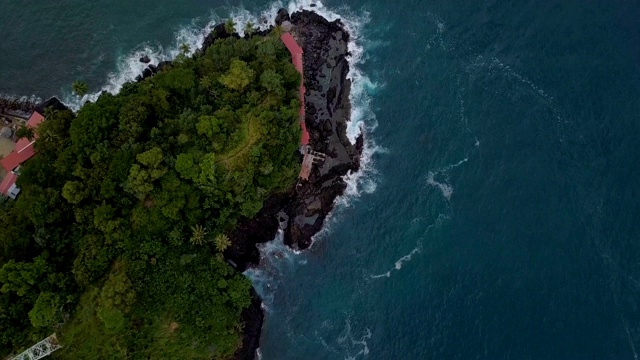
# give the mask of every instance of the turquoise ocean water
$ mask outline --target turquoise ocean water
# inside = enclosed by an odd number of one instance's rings
[[[278,239],[264,246],[262,267],[247,272],[264,299],[267,314],[260,351],[263,359],[637,359],[640,348],[640,146],[637,139],[640,132],[640,4],[636,1],[478,1],[446,0],[384,2],[380,0],[327,1],[315,8],[328,17],[343,17],[354,35],[351,77],[354,81],[352,135],[361,127],[368,138],[364,173],[349,178],[350,188],[310,251],[299,254],[286,250]],[[146,52],[156,61],[172,57],[180,43],[197,44],[209,24],[232,14],[238,22],[272,16],[279,6],[308,7],[312,2],[206,1],[34,1],[0,0],[0,93],[41,97],[56,95],[77,106],[81,101],[69,94],[73,79],[86,79],[92,92],[113,91],[143,69],[136,59]]]

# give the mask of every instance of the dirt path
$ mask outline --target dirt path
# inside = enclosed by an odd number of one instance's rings
[[[246,154],[257,142],[260,136],[258,120],[251,119],[246,126],[247,128],[247,139],[244,144],[242,144],[223,155],[218,156],[216,163],[223,163],[225,166],[230,167],[233,165],[233,160],[242,156]]]

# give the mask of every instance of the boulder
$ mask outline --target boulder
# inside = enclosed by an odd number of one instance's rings
[[[153,75],[152,71],[148,68],[145,68],[142,73],[142,78],[145,79],[152,76]]]
[[[151,62],[151,60],[148,55],[145,55],[138,60],[141,62],[147,64]]]
[[[283,8],[282,8],[278,10],[275,20],[276,25],[282,25],[282,23],[286,21],[288,22],[291,20],[290,17],[290,16],[287,10]]]
[[[163,69],[171,67],[172,63],[171,61],[162,61],[160,62],[159,62],[156,68],[157,68],[157,72],[159,72],[163,71]]]
[[[13,134],[13,132],[11,128],[7,127],[3,127],[0,131],[0,135],[1,137],[9,139]]]
[[[284,32],[289,32],[291,31],[293,26],[292,26],[291,22],[287,21],[283,21],[281,27]]]
[[[157,67],[155,65],[151,64],[149,64],[148,68],[153,72],[151,73],[155,73],[153,74],[157,73]]]
[[[211,33],[208,34],[205,38],[202,45],[202,50],[205,50],[213,44],[216,39],[224,39],[235,35],[228,33],[225,27],[225,23],[222,23],[215,25]]]

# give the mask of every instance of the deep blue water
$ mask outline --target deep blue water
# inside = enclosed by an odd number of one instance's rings
[[[371,162],[351,196],[342,199],[328,226],[310,250],[299,255],[288,252],[276,241],[266,246],[262,268],[249,272],[265,301],[267,315],[261,347],[262,359],[636,359],[640,344],[640,204],[640,148],[638,144],[640,104],[640,4],[636,1],[462,1],[448,0],[385,2],[378,0],[326,1],[324,10],[345,16],[358,35],[357,43],[363,55],[356,65],[354,107],[367,135]],[[136,72],[136,62],[123,60],[138,50],[165,56],[210,21],[231,13],[245,18],[270,7],[269,3],[250,1],[140,1],[126,5],[105,1],[43,1],[26,4],[15,0],[0,0],[0,35],[0,93],[46,96],[57,94],[72,102],[68,89],[73,80],[84,77],[95,92],[107,84],[113,88],[127,71]],[[268,254],[284,250],[283,260]]]

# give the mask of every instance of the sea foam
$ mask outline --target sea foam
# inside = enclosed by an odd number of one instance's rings
[[[139,62],[140,58],[147,55],[155,66],[162,61],[174,59],[180,52],[182,45],[186,44],[191,54],[200,47],[206,35],[212,30],[214,26],[229,17],[233,19],[239,34],[244,35],[243,30],[247,22],[251,22],[256,28],[265,29],[272,25],[279,9],[284,8],[291,13],[301,10],[312,10],[330,21],[340,20],[350,35],[348,62],[351,67],[346,77],[352,81],[350,96],[351,114],[347,129],[347,136],[354,144],[358,136],[364,133],[365,137],[359,171],[347,174],[344,179],[348,185],[344,194],[336,200],[336,208],[326,219],[324,228],[313,239],[328,234],[331,224],[337,221],[340,209],[348,207],[353,199],[375,191],[378,175],[374,167],[374,155],[387,152],[373,141],[372,134],[377,125],[376,117],[370,106],[372,93],[384,85],[371,80],[360,67],[367,61],[363,34],[365,25],[370,21],[368,12],[362,11],[357,13],[344,6],[335,9],[327,7],[320,1],[295,0],[293,1],[274,1],[261,10],[253,11],[237,7],[220,8],[211,12],[204,27],[197,25],[203,19],[198,19],[178,30],[175,34],[173,43],[169,45],[152,42],[143,43],[118,59],[114,71],[108,74],[106,81],[99,90],[80,97],[70,93],[63,94],[62,101],[75,111],[79,110],[86,101],[96,101],[102,92],[117,94],[125,83],[133,81],[149,65]],[[245,274],[253,280],[268,309],[270,296],[274,289],[274,276],[281,272],[284,263],[291,265],[299,264],[306,260],[293,261],[292,257],[299,254],[282,244],[282,235],[278,234],[273,241],[260,246],[264,266],[257,269],[249,269]]]
[[[368,12],[363,11],[356,13],[344,6],[334,9],[326,7],[321,1],[297,0],[286,2],[277,0],[261,10],[253,12],[243,8],[236,7],[224,8],[211,12],[204,28],[195,20],[176,32],[173,44],[166,46],[156,42],[145,42],[117,60],[116,69],[107,75],[107,80],[99,90],[80,97],[69,92],[62,95],[62,101],[76,112],[87,101],[96,101],[102,92],[117,94],[125,83],[133,81],[148,65],[138,61],[142,56],[148,56],[154,66],[162,61],[174,59],[180,52],[182,45],[187,44],[191,53],[195,52],[201,45],[205,37],[213,28],[218,23],[229,17],[234,20],[238,34],[243,35],[246,22],[251,22],[256,28],[265,29],[271,26],[280,8],[285,8],[291,13],[301,10],[312,10],[330,21],[340,20],[350,35],[350,41],[348,45],[350,69],[346,77],[352,81],[350,97],[351,107],[351,114],[347,129],[347,136],[354,143],[359,135],[364,132],[366,136],[362,153],[360,171],[348,174],[343,178],[347,183],[345,194],[336,201],[338,206],[347,206],[354,197],[359,197],[361,193],[372,193],[376,187],[376,173],[373,167],[374,154],[386,152],[383,148],[376,145],[371,136],[377,125],[376,117],[370,106],[371,94],[384,85],[371,80],[360,68],[366,62],[367,56],[364,47],[365,42],[363,36],[364,27],[370,20]]]

